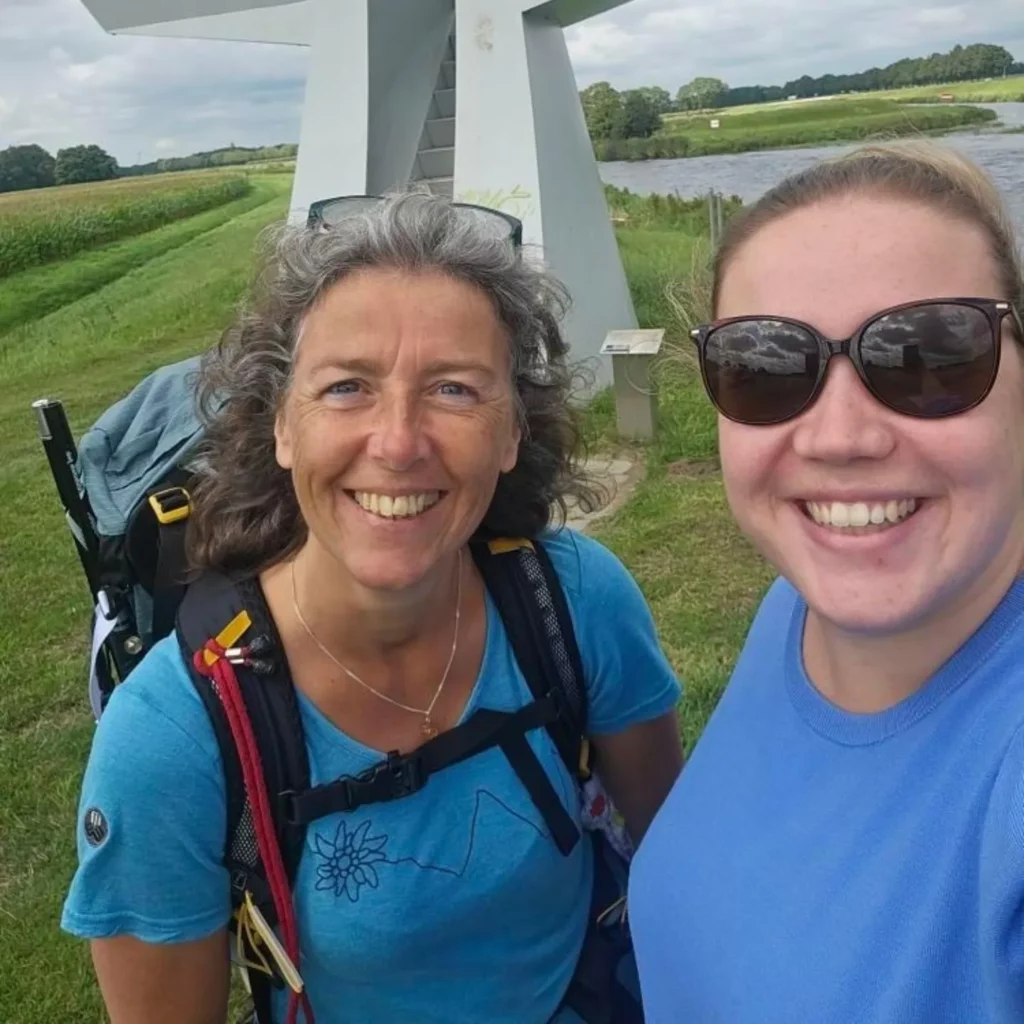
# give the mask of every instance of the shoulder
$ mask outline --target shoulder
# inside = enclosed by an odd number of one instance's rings
[[[670,711],[678,702],[681,686],[659,642],[654,616],[636,580],[618,557],[600,542],[567,528],[541,537],[564,590],[579,647],[590,700],[590,725],[592,733],[612,733]]]
[[[150,943],[194,941],[224,926],[230,913],[230,882],[223,860],[227,815],[225,782],[213,728],[172,636],[155,646],[125,681],[116,688],[96,730],[80,793],[76,836],[79,863],[64,906],[62,925],[68,932],[90,938],[129,934]]]
[[[184,768],[204,775],[219,784],[223,778],[219,749],[210,719],[182,658],[176,638],[173,634],[155,645],[127,679],[115,689],[97,727],[90,763],[92,770],[99,767],[120,774],[132,774],[139,781],[146,779],[155,784],[178,777]]]
[[[1020,908],[1024,902],[1024,725],[1019,718],[994,777],[980,839],[979,860],[979,940],[988,999],[993,1008],[999,1010],[992,1020],[1015,1021],[1024,1019],[1024,947],[1021,940]]]
[[[609,597],[637,594],[639,589],[632,575],[618,557],[599,541],[566,527],[559,530],[546,533],[540,538],[569,600],[572,605],[607,601]]]
[[[795,619],[799,619],[799,625],[801,629],[806,606],[800,594],[788,580],[779,576],[769,586],[759,603],[748,628],[733,674],[734,679],[743,665],[752,657],[759,658],[766,649],[784,651],[788,644]]]

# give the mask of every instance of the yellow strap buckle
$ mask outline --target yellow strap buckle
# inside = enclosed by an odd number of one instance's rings
[[[185,488],[179,486],[165,489],[150,495],[148,501],[160,525],[169,525],[189,517],[191,509],[191,502],[189,494]]]
[[[497,538],[488,542],[488,546],[492,554],[497,555],[508,553],[524,548],[534,548],[533,542],[526,538]]]

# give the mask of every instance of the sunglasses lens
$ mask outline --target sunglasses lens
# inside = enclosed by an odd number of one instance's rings
[[[991,386],[997,366],[997,349],[989,316],[980,309],[956,303],[931,303],[885,315],[872,323],[861,336],[860,357],[866,380],[877,398],[897,412],[918,417],[931,418],[959,413],[979,402]]]
[[[457,203],[453,203],[452,208],[482,236],[499,241],[518,241],[516,219],[503,216],[500,212],[482,207]],[[353,196],[339,198],[316,205],[314,214],[310,218],[310,223],[329,228],[336,228],[348,220],[362,216],[378,207],[382,202],[381,198],[370,196]]]
[[[506,241],[512,238],[514,233],[514,225],[498,212],[470,205],[461,205],[457,203],[453,206],[480,234],[498,241]]]
[[[335,227],[349,219],[358,217],[372,210],[380,204],[380,200],[374,197],[353,196],[340,198],[326,203],[319,207],[319,216],[322,224],[330,228]]]
[[[763,425],[780,422],[799,413],[813,397],[819,374],[821,356],[816,338],[798,325],[772,319],[751,319],[729,323],[715,329],[708,335],[704,349],[704,372],[706,385],[713,402],[726,417],[749,425]]]

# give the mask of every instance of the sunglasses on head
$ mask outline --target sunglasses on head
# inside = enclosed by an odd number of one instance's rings
[[[307,228],[321,230],[336,227],[347,219],[358,216],[384,201],[384,197],[353,195],[336,197],[317,201],[310,205],[307,218]],[[502,241],[509,240],[517,249],[523,245],[523,224],[519,219],[502,211],[474,204],[453,202],[450,206],[461,215],[469,219],[481,232]]]
[[[926,419],[953,416],[981,404],[994,384],[999,367],[1001,327],[1004,317],[1011,315],[1020,335],[1024,338],[1020,317],[1009,301],[973,298],[953,298],[909,303],[883,310],[865,321],[848,340],[830,340],[808,323],[785,317],[749,316],[724,319],[697,328],[690,333],[698,348],[702,379],[713,404],[726,418],[745,425],[775,425],[797,417],[821,395],[830,359],[838,354],[848,356],[865,387],[881,404],[900,414]]]

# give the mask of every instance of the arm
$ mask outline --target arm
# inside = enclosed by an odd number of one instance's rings
[[[679,775],[683,765],[683,754],[677,717],[674,711],[629,727],[620,732],[592,738],[603,783],[623,818],[634,844],[639,845],[648,827]]]
[[[148,944],[130,936],[96,940],[91,943],[93,961],[103,998],[112,1024],[224,1024],[227,1016],[230,970],[227,932],[222,930],[204,940],[169,945]]]
[[[62,912],[62,929],[91,942],[95,969],[113,1024],[223,1024],[230,971],[226,930],[231,916],[230,878],[223,861],[226,827],[226,795],[219,750],[209,717],[175,648],[168,643],[154,648],[134,671],[130,680],[116,689],[97,727],[82,786],[76,831],[78,866]]]

